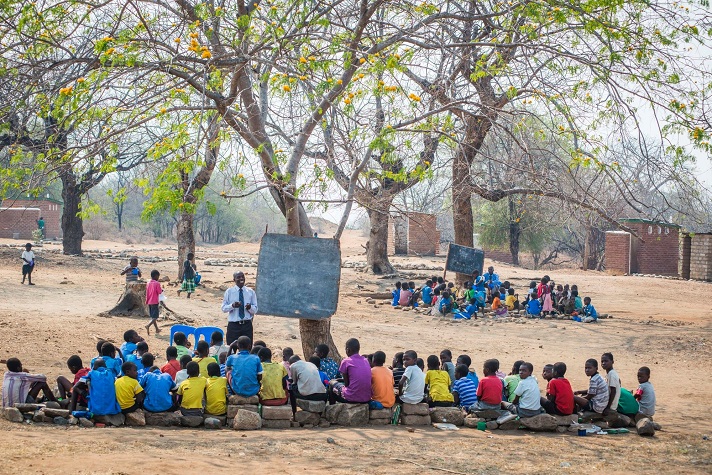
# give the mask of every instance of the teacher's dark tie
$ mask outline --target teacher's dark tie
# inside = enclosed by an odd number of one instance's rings
[[[239,287],[239,301],[241,305],[240,304],[239,311],[239,317],[242,321],[245,317],[244,300],[243,289]]]

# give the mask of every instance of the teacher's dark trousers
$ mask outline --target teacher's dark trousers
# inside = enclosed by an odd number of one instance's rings
[[[227,328],[227,332],[225,341],[227,345],[231,345],[235,341],[241,336],[248,336],[253,343],[253,328],[252,319],[234,322],[228,322]]]

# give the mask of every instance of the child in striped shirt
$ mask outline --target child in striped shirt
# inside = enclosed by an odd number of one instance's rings
[[[456,379],[452,387],[452,392],[455,405],[467,410],[477,402],[477,386],[472,379],[468,378],[469,369],[465,364],[460,364],[455,369],[455,375]]]

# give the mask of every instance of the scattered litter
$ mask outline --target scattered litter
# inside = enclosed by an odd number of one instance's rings
[[[455,430],[456,431],[460,429],[455,425],[450,423],[434,423],[433,426],[438,429],[442,430],[449,431]]]

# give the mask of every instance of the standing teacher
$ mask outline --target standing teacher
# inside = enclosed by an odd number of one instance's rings
[[[229,345],[241,336],[247,336],[253,342],[253,326],[252,321],[257,311],[257,304],[256,295],[253,289],[244,286],[245,282],[245,276],[243,272],[239,271],[233,274],[235,285],[225,291],[223,302],[221,307],[223,312],[228,314],[228,320],[226,342]]]

